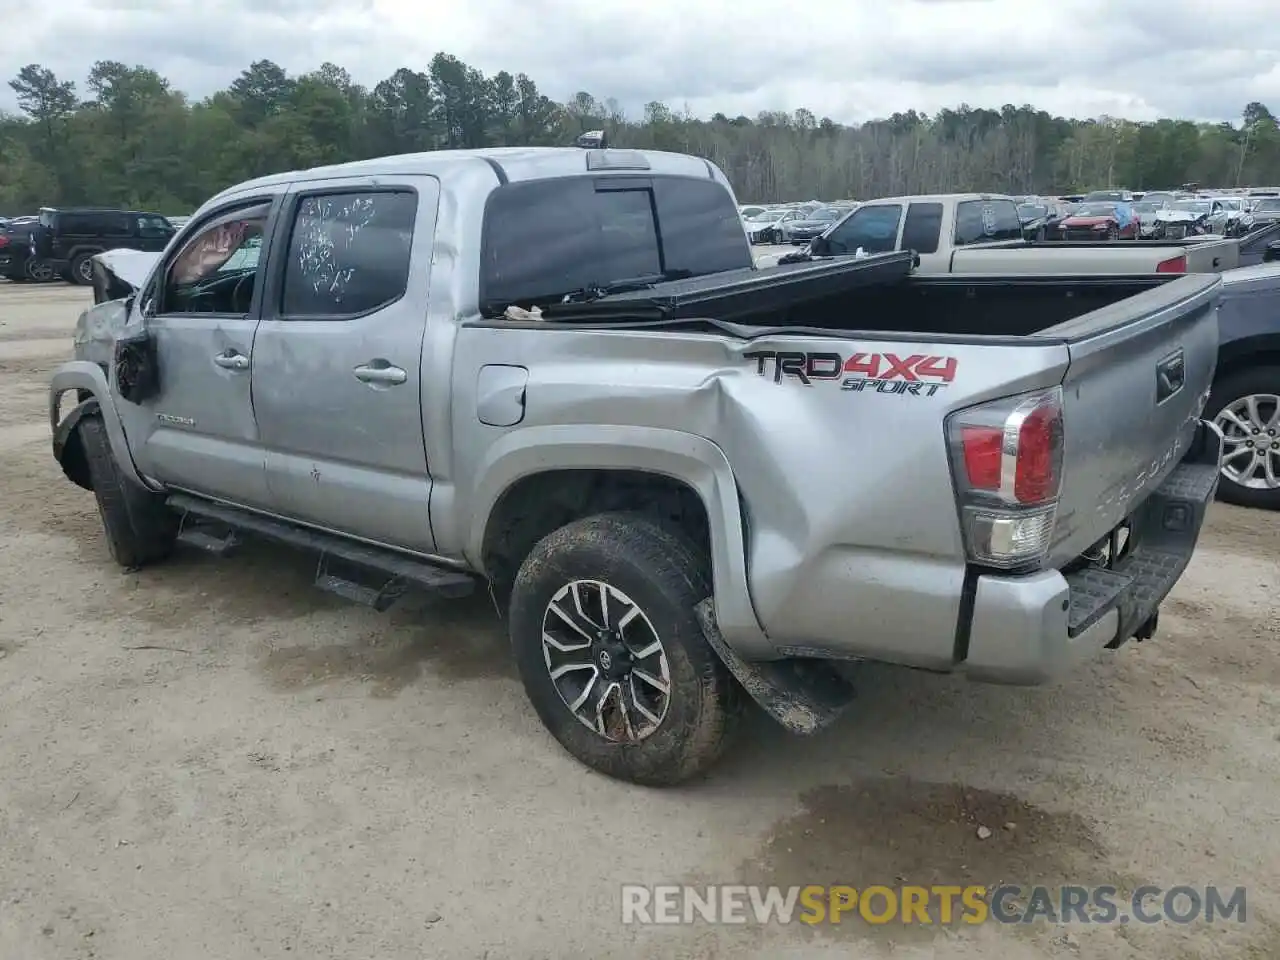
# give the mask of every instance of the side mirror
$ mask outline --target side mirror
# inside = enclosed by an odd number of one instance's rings
[[[810,240],[809,251],[810,255],[815,256],[827,256],[831,255],[831,247],[829,241],[824,237],[820,236]]]
[[[1273,241],[1268,243],[1264,251],[1263,258],[1263,262],[1271,262],[1280,261],[1280,241]]]
[[[157,395],[160,387],[156,343],[151,332],[145,330],[140,333],[116,340],[113,359],[116,382],[120,396],[129,403],[139,404]]]

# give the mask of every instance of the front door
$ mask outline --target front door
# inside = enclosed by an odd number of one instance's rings
[[[376,184],[364,177],[299,185],[290,195],[276,237],[282,256],[272,256],[265,305],[254,345],[253,392],[255,408],[267,459],[267,475],[275,513],[375,542],[430,553],[434,545],[429,518],[431,482],[426,461],[421,400],[422,354],[439,190],[437,180],[427,177],[379,178]]]
[[[160,388],[158,394],[137,405],[120,400],[122,418],[137,467],[143,474],[169,486],[260,508],[269,507],[263,454],[252,406],[251,377],[265,257],[261,257],[265,237],[269,237],[280,197],[262,196],[217,210],[201,220],[188,242],[168,256],[151,276],[136,308],[155,343]]]

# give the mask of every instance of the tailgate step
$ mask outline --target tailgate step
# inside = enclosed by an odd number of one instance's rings
[[[1112,607],[1119,595],[1135,581],[1133,576],[1101,568],[1088,568],[1066,576],[1070,589],[1070,605],[1068,611],[1068,635],[1074,637],[1090,626]]]

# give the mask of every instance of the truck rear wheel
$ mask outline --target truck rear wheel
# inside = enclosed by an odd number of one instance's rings
[[[77,285],[91,285],[93,280],[93,252],[78,255],[71,262],[65,278],[70,282]]]
[[[1242,370],[1229,374],[1213,386],[1206,410],[1206,417],[1213,419],[1224,435],[1223,459],[1219,495],[1222,500],[1243,506],[1267,509],[1280,509],[1280,366],[1261,366]]]
[[[516,660],[527,695],[546,728],[567,751],[585,765],[614,778],[651,786],[676,784],[703,773],[724,753],[742,710],[742,691],[703,636],[693,607],[711,594],[709,562],[687,539],[638,514],[605,513],[578,520],[547,535],[535,546],[517,573],[510,600],[510,631]]]
[[[178,517],[165,506],[163,498],[138,486],[121,473],[112,453],[104,424],[100,416],[87,416],[76,427],[84,453],[110,553],[116,562],[127,569],[135,569],[165,559],[172,551],[178,529]]]

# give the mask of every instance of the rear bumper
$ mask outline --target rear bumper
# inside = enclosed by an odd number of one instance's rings
[[[982,575],[977,580],[970,623],[968,655],[961,667],[973,680],[1036,685],[1054,679],[1103,648],[1118,646],[1140,632],[1149,636],[1158,607],[1186,569],[1218,484],[1222,436],[1212,424],[1201,420],[1191,451],[1130,519],[1132,547],[1111,569],[1090,568],[1067,574],[1052,569],[1024,576]]]

